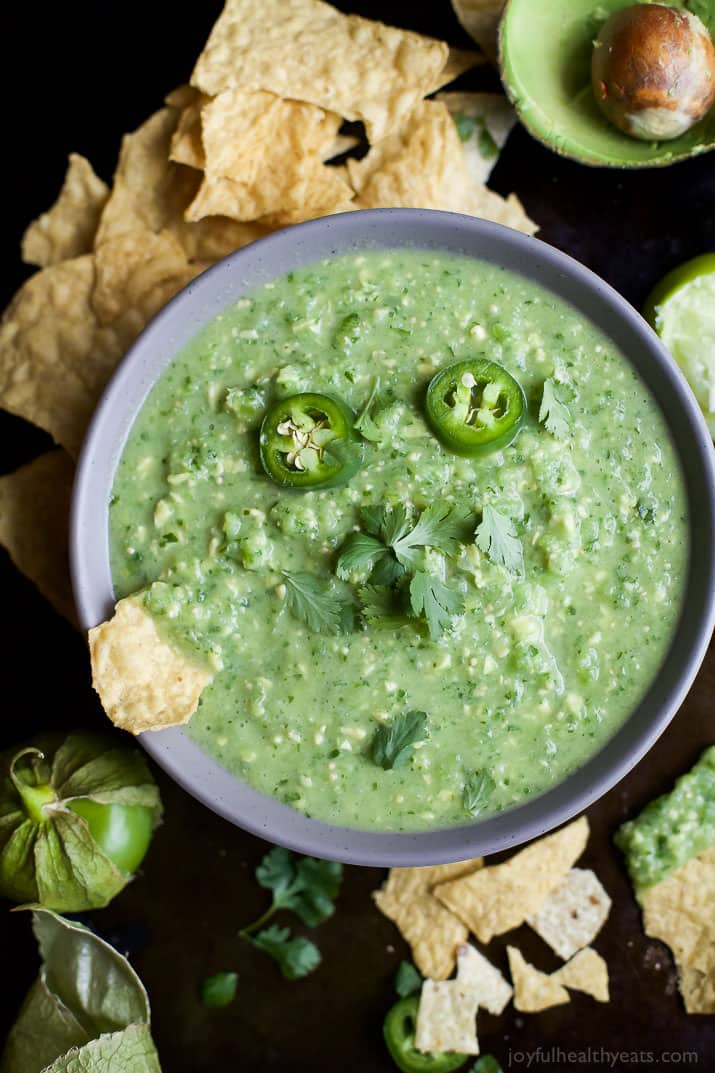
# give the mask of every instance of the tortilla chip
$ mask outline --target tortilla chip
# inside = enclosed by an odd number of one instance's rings
[[[600,1002],[609,1002],[609,981],[608,968],[604,959],[592,948],[588,947],[581,950],[565,965],[554,974],[552,978],[567,988],[580,991],[590,995]]]
[[[681,990],[688,1012],[715,1012],[715,912],[715,846],[692,858],[656,885],[641,891],[638,896],[641,904],[646,934],[665,942],[671,949],[678,966]]]
[[[186,223],[183,214],[194,197],[202,180],[200,172],[170,161],[169,154],[172,137],[179,121],[179,112],[172,108],[165,108],[154,114],[134,132],[124,137],[111,195],[102,214],[96,238],[97,245],[128,232],[144,229],[158,233],[169,229],[182,245],[189,260],[206,261],[219,259],[266,234],[268,228],[256,223],[247,224],[225,219],[203,220],[199,223]]]
[[[687,1014],[711,1014],[715,1013],[715,973],[712,969],[707,973],[687,965],[679,965],[679,985]]]
[[[500,971],[472,945],[468,943],[458,948],[457,952],[458,968],[458,980],[472,990],[477,998],[478,1006],[496,1015],[500,1014],[511,999],[512,989]]]
[[[475,184],[485,184],[499,157],[499,152],[503,147],[517,120],[516,112],[504,94],[486,93],[448,92],[438,94],[437,100],[444,103],[453,117],[463,117],[475,121],[472,129],[465,138],[464,125],[460,136],[469,174]]]
[[[430,95],[455,80],[467,71],[486,62],[485,58],[480,52],[473,50],[466,50],[450,47],[447,60],[435,83],[430,87],[425,95]]]
[[[29,225],[22,238],[22,259],[27,263],[44,267],[91,251],[100,216],[109,195],[109,188],[94,172],[90,163],[82,155],[72,153],[69,157],[68,166],[60,193],[52,207]]]
[[[239,221],[255,220],[271,213],[294,213],[302,221],[350,202],[353,192],[342,169],[325,166],[321,159],[332,149],[340,123],[340,117],[309,104],[281,100],[272,94],[232,91],[221,95],[201,111],[206,172],[203,182],[185,215],[187,220],[198,221],[207,216],[223,215]]]
[[[423,101],[413,110],[404,128],[373,147],[361,161],[348,159],[347,164],[349,176],[358,197],[355,203],[358,208],[397,207],[433,208],[469,214],[513,227],[527,234],[533,234],[537,227],[526,215],[514,194],[506,200],[485,187],[474,183],[470,177],[464,151],[454,122],[445,104],[439,101]]]
[[[201,115],[203,104],[208,99],[194,91],[196,99],[184,107],[179,114],[177,124],[171,138],[169,156],[170,160],[187,166],[197,170],[203,170],[205,163],[205,156],[202,138]]]
[[[501,864],[491,866],[435,887],[434,895],[444,905],[455,913],[483,943],[488,943],[491,938],[521,925],[527,917],[536,913],[546,898],[559,884],[584,850],[589,832],[588,820],[583,816],[562,829],[531,844]]]
[[[418,1011],[415,1038],[415,1046],[418,1051],[432,1053],[455,1052],[475,1055],[479,1054],[479,1045],[476,1033],[477,998],[469,987],[461,985],[458,980],[440,982],[428,979],[423,982]]]
[[[101,393],[117,363],[152,316],[195,275],[172,237],[140,232],[105,244],[95,259],[89,254],[38,271],[20,288],[0,321],[0,405],[46,430],[76,458],[86,428]]]
[[[175,109],[181,111],[197,101],[201,96],[195,88],[188,84],[183,84],[170,91],[164,98],[166,104]]]
[[[498,29],[501,16],[506,0],[452,0],[452,5],[460,23],[466,31],[492,61],[496,61],[498,53]]]
[[[541,972],[525,960],[518,949],[509,945],[507,950],[514,989],[514,1007],[521,1012],[537,1012],[558,1005],[568,1003],[571,998],[555,977]]]
[[[360,139],[354,136],[350,135],[337,134],[332,143],[327,149],[322,157],[323,162],[327,162],[344,153],[348,152],[360,144]]]
[[[463,923],[433,897],[431,891],[436,884],[472,873],[482,867],[482,858],[477,858],[454,864],[417,868],[392,868],[383,887],[372,895],[381,912],[394,922],[411,948],[414,962],[424,976],[437,980],[443,980],[450,976],[455,964],[457,948],[466,942],[468,931]]]
[[[69,456],[62,450],[51,450],[10,474],[0,477],[0,541],[19,570],[29,578],[57,610],[75,626],[76,618],[69,571],[68,552],[69,514],[74,468]]]
[[[573,868],[558,886],[546,898],[537,912],[527,918],[527,922],[562,959],[568,960],[580,949],[589,945],[601,930],[610,910],[611,900],[593,871]]]
[[[196,709],[203,689],[212,681],[213,675],[206,667],[191,661],[181,652],[161,637],[153,619],[144,606],[141,594],[119,600],[112,619],[90,630],[88,634],[92,669],[92,683],[108,716],[115,725],[134,734],[150,730],[159,730],[186,723]]]
[[[228,0],[192,73],[191,84],[213,97],[229,89],[266,90],[284,98],[308,102],[352,120],[364,120],[370,141],[377,141],[398,128],[415,104],[438,83],[448,59],[448,47],[443,42],[352,15],[345,15],[320,0],[263,0],[259,5],[252,0]]]

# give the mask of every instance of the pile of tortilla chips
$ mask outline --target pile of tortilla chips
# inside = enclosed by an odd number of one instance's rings
[[[384,887],[373,895],[380,910],[395,922],[412,949],[413,959],[424,976],[417,1022],[416,1046],[426,1052],[458,1051],[462,1053],[479,1054],[475,1020],[480,1007],[498,1015],[513,997],[517,1011],[534,1012],[571,1001],[567,989],[583,991],[602,1003],[609,1000],[608,969],[602,957],[590,945],[605,923],[612,902],[593,871],[573,867],[586,845],[589,829],[585,816],[556,832],[533,843],[501,864],[487,866],[478,858],[457,864],[423,868],[392,868]],[[466,941],[470,931],[482,944],[527,922],[566,963],[550,975],[529,964],[515,946],[506,947],[513,987],[477,948]],[[448,979],[457,961],[457,977]]]
[[[210,264],[275,229],[320,215],[369,207],[410,206],[440,208],[478,215],[533,233],[536,228],[513,195],[505,200],[484,185],[515,118],[502,95],[449,93],[427,100],[464,71],[483,61],[483,54],[452,49],[444,42],[340,12],[320,0],[228,0],[186,84],[170,93],[164,105],[123,140],[111,188],[96,175],[86,158],[72,153],[63,185],[55,204],[28,227],[22,243],[22,259],[40,269],[19,289],[0,322],[0,406],[47,430],[60,447],[0,481],[0,539],[15,561],[64,615],[73,616],[66,552],[67,513],[73,469],[90,418],[109,377],[142,328],[173,295]],[[362,121],[368,144],[362,159],[344,156],[356,148],[355,121]],[[349,133],[343,131],[344,120],[354,123]]]

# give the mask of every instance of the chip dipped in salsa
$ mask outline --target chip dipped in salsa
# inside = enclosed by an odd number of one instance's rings
[[[610,738],[644,696],[666,653],[682,602],[688,530],[684,484],[663,418],[650,394],[613,343],[572,307],[526,279],[478,260],[435,252],[371,250],[302,267],[248,294],[218,317],[178,354],[151,391],[131,431],[116,473],[110,511],[111,557],[116,596],[138,593],[161,635],[214,674],[186,731],[231,773],[306,814],[348,826],[397,831],[456,824],[503,810],[543,791],[583,764]]]

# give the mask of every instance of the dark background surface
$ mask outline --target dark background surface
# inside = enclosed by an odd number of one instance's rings
[[[373,908],[370,895],[384,877],[379,870],[347,868],[337,914],[316,933],[324,965],[305,982],[285,983],[269,960],[242,943],[236,932],[266,904],[252,871],[267,847],[206,810],[161,777],[167,817],[138,879],[107,909],[91,915],[93,925],[132,957],[151,994],[154,1032],[165,1073],[216,1073],[220,1070],[390,1073],[381,1038],[381,1020],[393,999],[392,976],[406,949],[394,927]],[[26,224],[55,199],[71,149],[87,155],[101,176],[110,179],[121,134],[132,129],[160,104],[164,93],[186,78],[221,5],[213,0],[190,6],[162,0],[96,4],[84,1],[64,5],[18,3],[3,18],[4,59],[0,69],[4,132],[0,186],[1,265],[0,300],[3,306],[28,272],[19,262],[19,239]],[[573,992],[571,1004],[536,1015],[520,1015],[510,1006],[500,1018],[480,1013],[479,1032],[483,1051],[496,1053],[506,1069],[543,1069],[555,1073],[633,1068],[654,1073],[677,1065],[707,1073],[715,1072],[715,1017],[685,1015],[668,949],[644,937],[636,905],[610,838],[615,827],[672,782],[715,737],[712,697],[715,663],[710,659],[670,728],[636,771],[590,810],[592,837],[582,864],[595,867],[615,904],[596,945],[610,965],[612,1002],[604,1006]],[[517,128],[495,170],[491,183],[501,194],[516,190],[547,240],[593,268],[638,307],[659,276],[682,260],[715,247],[715,154],[664,169],[628,173],[589,169],[559,158]],[[4,613],[0,748],[43,728],[103,727],[106,722],[90,689],[84,640],[47,605],[0,551],[0,575]],[[1,1040],[38,965],[27,916],[6,913],[0,910]],[[446,1],[424,5],[354,1],[340,7],[448,38],[452,44],[469,46]],[[7,472],[49,446],[47,436],[0,413],[1,469]],[[238,998],[226,1011],[204,1010],[196,997],[201,977],[224,968],[240,972]],[[509,936],[538,967],[551,972],[559,961],[526,927]],[[571,1060],[562,1052],[589,1048],[631,1053],[631,1058]],[[483,69],[461,80],[465,88],[497,88],[496,74]],[[505,938],[486,951],[505,970]]]

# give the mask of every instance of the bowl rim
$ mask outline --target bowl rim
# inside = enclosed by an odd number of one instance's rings
[[[709,431],[684,377],[649,325],[621,295],[578,261],[540,240],[474,217],[425,209],[377,209],[339,214],[305,222],[270,235],[228,256],[191,282],[158,313],[133,344],[108,383],[88,429],[77,466],[70,518],[70,561],[73,587],[80,626],[86,630],[107,618],[114,604],[108,549],[108,502],[114,473],[132,425],[151,387],[179,350],[201,328],[248,291],[303,264],[360,250],[408,248],[467,254],[532,280],[568,303],[614,341],[643,380],[665,419],[684,476],[690,517],[688,566],[680,615],[667,654],[641,702],[592,757],[555,786],[503,812],[461,825],[409,832],[390,832],[343,827],[307,816],[259,792],[225,770],[177,727],[138,736],[150,756],[185,790],[215,812],[254,835],[302,853],[368,866],[418,866],[450,862],[510,848],[539,836],[579,814],[623,778],[648,751],[675,715],[703,661],[715,621],[715,468]]]

